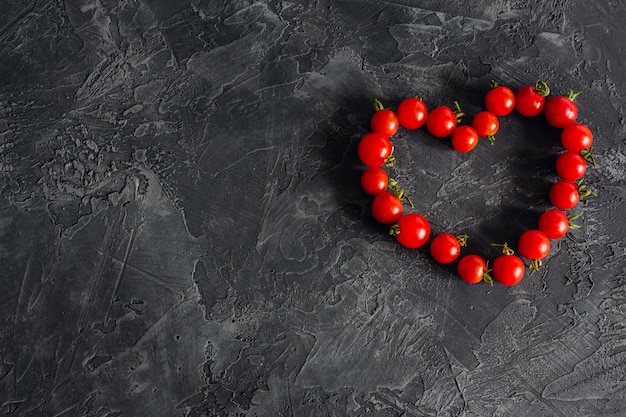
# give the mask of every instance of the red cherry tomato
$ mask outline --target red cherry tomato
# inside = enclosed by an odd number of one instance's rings
[[[493,279],[503,285],[508,286],[515,285],[521,281],[525,273],[525,267],[523,262],[517,255],[501,255],[495,259],[492,266]]]
[[[455,113],[448,106],[439,106],[432,110],[428,115],[426,121],[426,126],[429,132],[434,136],[440,138],[446,137],[452,134],[457,125],[457,121]]]
[[[518,248],[520,255],[530,260],[534,260],[543,259],[550,252],[550,244],[549,237],[543,231],[534,229],[525,231],[520,237],[518,241]]]
[[[593,140],[593,135],[590,129],[586,125],[578,123],[572,123],[565,127],[561,134],[561,140],[564,147],[568,150],[578,152],[591,147]]]
[[[477,255],[471,254],[462,257],[457,266],[457,272],[461,279],[471,284],[477,283],[483,280],[487,271],[487,265],[484,259]]]
[[[485,97],[485,103],[487,110],[498,116],[505,116],[511,113],[515,107],[515,94],[509,87],[503,86],[498,86],[489,90]]]
[[[456,128],[452,134],[452,144],[453,148],[459,152],[465,153],[470,151],[475,148],[478,142],[478,135],[476,131],[473,127],[464,125]]]
[[[475,115],[472,121],[472,126],[480,137],[487,137],[492,138],[497,132],[499,128],[499,121],[496,115],[491,112],[487,111],[483,111]]]
[[[571,151],[566,151],[557,157],[556,164],[556,169],[557,173],[561,178],[569,180],[577,180],[583,177],[587,168],[586,160],[577,152]]]
[[[380,193],[385,191],[388,187],[389,181],[388,175],[382,168],[378,167],[371,167],[364,171],[361,176],[361,185],[363,190],[368,194],[372,195],[376,195]]]
[[[580,197],[577,185],[572,181],[563,179],[553,184],[549,192],[549,197],[553,205],[557,208],[563,210],[571,209],[577,205]]]
[[[540,216],[538,224],[539,229],[545,233],[550,239],[559,239],[563,237],[567,234],[569,227],[569,218],[565,213],[557,209],[549,209]]]
[[[358,155],[362,163],[370,167],[380,167],[386,164],[393,151],[393,146],[387,136],[379,133],[369,133],[361,139],[358,145]]]
[[[394,228],[395,230],[393,233],[400,244],[405,247],[413,249],[423,246],[427,241],[430,235],[430,225],[426,218],[416,213],[408,213],[399,218]]]
[[[518,89],[515,95],[515,108],[521,115],[529,117],[536,116],[543,110],[545,103],[545,93],[538,91],[536,86],[528,85]]]
[[[398,118],[394,112],[388,109],[381,109],[374,113],[370,120],[370,127],[373,132],[382,134],[388,137],[393,135],[397,132],[399,125]]]
[[[397,111],[397,115],[400,125],[406,129],[411,130],[418,129],[426,122],[428,111],[426,104],[421,100],[417,98],[407,98],[398,105]]]
[[[572,99],[566,96],[557,96],[552,98],[546,103],[544,112],[547,122],[552,126],[558,128],[563,128],[574,122],[578,115],[578,108]]]
[[[458,239],[454,235],[447,233],[441,233],[434,237],[430,245],[430,252],[435,261],[444,264],[450,263],[456,260],[459,256],[461,252],[461,245]]]
[[[375,220],[383,224],[392,224],[398,221],[398,219],[403,215],[403,208],[401,200],[393,194],[389,192],[382,192],[376,196],[372,202],[371,211]]]

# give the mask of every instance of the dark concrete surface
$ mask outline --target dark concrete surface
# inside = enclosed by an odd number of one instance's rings
[[[626,416],[626,242],[625,238],[626,98],[626,4],[623,0],[573,1],[382,1],[112,0],[68,1],[0,0],[0,415],[33,416]],[[599,195],[576,206],[581,227],[554,244],[543,268],[514,287],[468,285],[457,279],[453,268],[434,264],[425,249],[404,250],[371,219],[368,197],[360,191],[356,144],[366,132],[375,97],[393,108],[404,97],[419,95],[431,106],[459,101],[469,116],[479,111],[491,78],[516,88],[541,78],[548,80],[555,95],[578,90],[579,119],[592,127],[598,168],[590,168],[585,181]],[[482,144],[465,156],[424,132],[399,132],[394,139],[399,163],[393,171],[436,231],[468,232],[471,251],[495,258],[490,242],[514,241],[549,205],[546,192],[553,181],[560,134],[540,117],[526,120],[513,113],[504,120],[495,145]]]

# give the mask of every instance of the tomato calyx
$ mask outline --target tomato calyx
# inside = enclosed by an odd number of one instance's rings
[[[459,104],[458,101],[454,101],[454,107],[455,105],[454,113],[457,123],[461,123],[463,116],[465,116],[465,114],[461,109]]]
[[[574,90],[570,90],[563,96],[573,101],[577,100],[576,99],[580,94],[580,92],[574,92]]]
[[[591,197],[596,197],[599,195],[598,194],[587,188],[583,178],[577,182],[577,188],[580,198],[583,199]]]
[[[589,149],[584,149],[580,151],[580,155],[588,162],[591,163],[594,168],[598,167],[597,166],[596,159],[595,161],[593,150],[592,148],[587,148]]]
[[[580,214],[576,214],[567,217],[568,221],[568,225],[569,229],[577,229],[581,227],[581,226],[573,222],[576,220],[580,217]]]
[[[385,110],[386,109],[383,104],[379,99],[374,99],[374,110],[377,111]]]
[[[470,237],[466,234],[462,234],[464,235],[459,235],[455,236],[460,246],[463,247],[467,246],[467,242],[469,238]]]
[[[507,242],[505,242],[501,244],[499,243],[492,243],[491,246],[501,248],[502,255],[510,256],[515,254],[514,250],[509,246]]]
[[[406,192],[404,188],[402,188],[396,180],[392,178],[389,178],[388,183],[388,188],[395,197],[402,201],[406,201],[412,209],[414,208],[414,204]]]
[[[544,80],[538,80],[535,85],[535,89],[538,94],[543,97],[547,97],[550,93],[551,91],[546,81]]]
[[[492,270],[493,269],[489,268],[489,261],[486,262],[486,267],[485,271],[483,275],[483,281],[487,282],[490,286],[493,286],[494,284],[494,280],[491,274]]]

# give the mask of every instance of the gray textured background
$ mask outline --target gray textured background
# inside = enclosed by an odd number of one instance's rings
[[[44,1],[0,0],[0,414],[27,416],[626,416],[626,243],[624,173],[626,165],[626,4],[622,1],[362,1],[312,0],[276,1],[142,0]],[[580,119],[594,130],[597,168],[588,170],[587,182],[600,195],[576,207],[582,227],[554,245],[543,270],[514,287],[463,284],[451,268],[434,264],[425,250],[403,250],[370,218],[368,197],[360,191],[356,144],[366,131],[374,97],[393,107],[406,96],[420,95],[431,106],[459,101],[468,114],[479,112],[490,78],[515,87],[547,78],[555,93],[579,90]],[[398,167],[393,171],[431,222],[434,231],[468,232],[472,250],[493,258],[489,242],[515,241],[545,207],[559,147],[558,133],[539,118],[525,120],[514,114],[504,120],[495,146],[482,143],[466,156],[422,132],[400,133],[395,138]]]

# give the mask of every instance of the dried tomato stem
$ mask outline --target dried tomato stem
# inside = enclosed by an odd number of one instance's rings
[[[461,109],[459,104],[458,101],[454,101],[455,108],[454,113],[455,116],[458,124],[459,123],[462,121],[462,117],[466,115],[465,114]]]
[[[501,244],[495,243],[490,244],[495,247],[501,247],[502,249],[502,254],[507,256],[514,255],[514,250],[508,246],[508,243],[504,242],[506,243]]]
[[[539,259],[535,259],[530,262],[529,267],[531,271],[530,273],[531,275],[536,272],[540,269],[542,265],[542,261]]]

